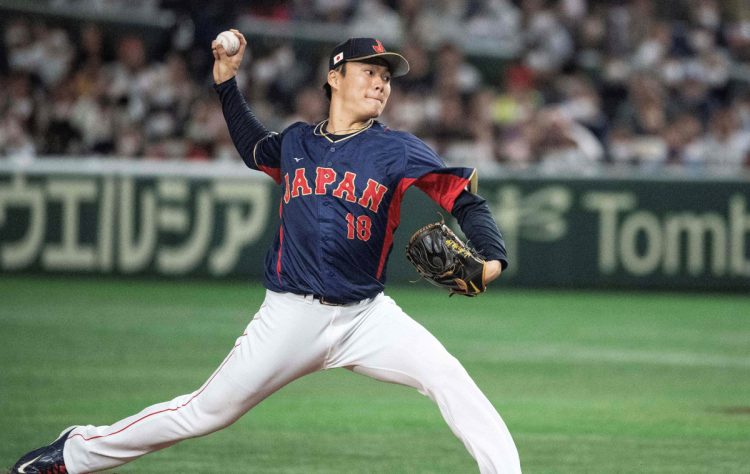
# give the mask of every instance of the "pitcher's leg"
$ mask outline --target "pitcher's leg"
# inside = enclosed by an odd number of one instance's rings
[[[291,307],[280,299],[270,295],[223,362],[201,388],[192,393],[147,408],[110,426],[80,426],[73,431],[65,444],[64,457],[68,473],[89,472],[111,468],[133,460],[143,455],[169,446],[182,440],[204,435],[228,426],[269,395],[294,379],[321,368],[325,347],[309,340],[309,332],[315,333],[316,328],[304,326],[323,325],[329,321],[310,317],[304,322],[300,321],[300,308]]]
[[[358,326],[355,332],[340,349],[334,364],[350,367],[353,371],[379,380],[413,387],[436,402],[446,422],[477,462],[481,473],[520,473],[520,463],[517,450],[509,431],[498,413],[456,358],[449,354],[440,342],[422,326],[408,316],[388,297],[382,296]]]
[[[170,401],[153,405],[132,416],[119,421],[110,426],[80,426],[71,433],[65,445],[64,456],[67,469],[72,473],[97,471],[114,467],[133,460],[145,454],[165,448],[182,440],[212,432],[230,424],[250,408],[246,400],[236,400],[237,395],[244,392],[227,373],[232,370],[230,363],[236,360],[236,346],[222,364],[200,389],[192,393],[177,397]]]

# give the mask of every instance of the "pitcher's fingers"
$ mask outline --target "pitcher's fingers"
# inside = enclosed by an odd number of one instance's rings
[[[237,54],[238,54],[239,57],[243,57],[247,44],[247,42],[244,36],[244,35],[237,30],[229,30],[231,31],[237,36],[240,42],[240,46]]]
[[[235,29],[230,29],[229,31],[233,32],[239,39],[241,44],[247,44],[247,42],[244,36],[239,30]]]

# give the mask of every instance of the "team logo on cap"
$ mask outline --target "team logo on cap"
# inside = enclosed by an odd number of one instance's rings
[[[376,39],[375,40],[376,44],[371,46],[376,53],[383,53],[386,51],[380,40]]]
[[[342,52],[334,56],[333,62],[334,66],[338,63],[343,60],[344,57],[344,53]]]

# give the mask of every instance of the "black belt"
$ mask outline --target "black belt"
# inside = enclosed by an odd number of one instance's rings
[[[313,295],[313,299],[318,300],[322,305],[335,306],[343,306],[349,304],[356,302],[347,302],[335,300],[321,295]]]

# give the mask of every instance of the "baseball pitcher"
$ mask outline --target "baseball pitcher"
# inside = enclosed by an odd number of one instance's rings
[[[484,473],[520,473],[519,453],[501,417],[455,357],[428,331],[412,319],[384,291],[388,259],[399,220],[401,200],[409,186],[416,186],[455,217],[477,251],[468,251],[445,226],[424,229],[413,236],[408,255],[421,274],[457,293],[471,296],[483,292],[507,265],[504,243],[485,201],[475,193],[475,170],[449,167],[427,146],[412,134],[391,130],[377,120],[389,100],[392,78],[406,74],[410,68],[404,56],[388,51],[377,38],[352,38],[336,46],[331,53],[325,90],[330,102],[328,119],[317,124],[295,123],[279,133],[269,131],[257,120],[234,82],[247,45],[242,33],[232,30],[241,43],[238,52],[230,56],[219,41],[213,42],[215,88],[233,141],[247,167],[268,174],[282,189],[278,228],[265,260],[265,300],[216,371],[196,391],[153,406],[109,426],[80,425],[66,429],[55,442],[22,456],[11,472],[24,473],[81,473],[110,469],[188,438],[203,436],[228,426],[257,404],[293,380],[319,370],[342,368],[382,381],[411,386],[436,403],[444,419]]]

